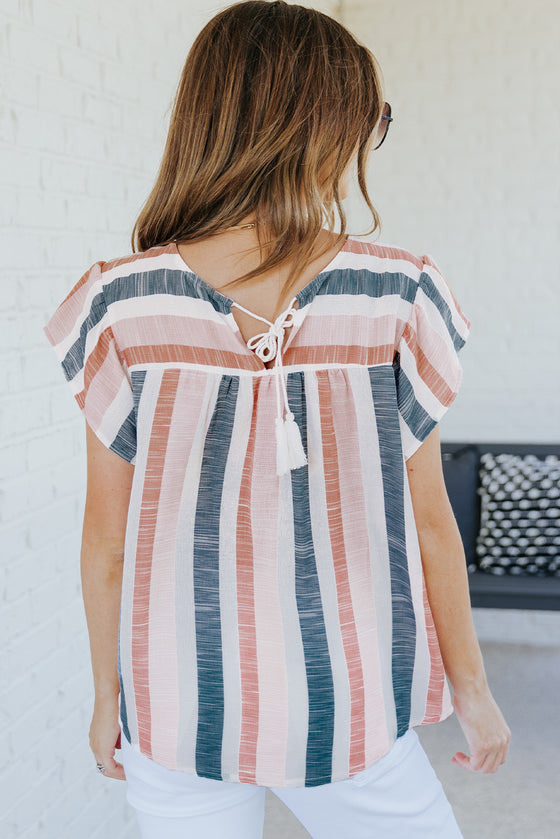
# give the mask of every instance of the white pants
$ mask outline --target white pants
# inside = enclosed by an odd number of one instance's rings
[[[314,839],[454,839],[463,839],[450,804],[414,729],[410,729],[398,739],[390,751],[370,767],[348,779],[312,787],[284,788],[269,788],[293,813]],[[263,839],[266,787],[245,783],[223,782],[164,767],[132,749],[123,733],[121,758],[127,779],[127,800],[136,812],[142,839]]]

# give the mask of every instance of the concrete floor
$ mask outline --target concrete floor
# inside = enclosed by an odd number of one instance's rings
[[[462,769],[451,762],[452,755],[458,750],[470,753],[456,714],[439,724],[419,726],[416,730],[451,803],[465,839],[560,839],[560,647],[547,647],[480,641],[490,688],[512,732],[507,762],[496,773],[483,775]],[[264,839],[309,839],[309,834],[282,803],[268,790]],[[341,839],[352,839],[351,830]]]

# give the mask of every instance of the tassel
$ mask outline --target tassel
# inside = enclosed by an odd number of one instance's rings
[[[277,475],[283,475],[290,471],[288,442],[284,420],[280,417],[276,417],[275,421],[276,425],[277,455]]]
[[[307,458],[303,446],[299,427],[295,421],[293,413],[289,412],[285,421],[285,427],[288,444],[290,463],[290,468],[298,468],[307,464]]]
[[[289,412],[287,415],[286,420],[276,419],[277,446],[277,474],[281,475],[293,469],[301,467],[308,463],[302,443],[300,431],[293,413]]]

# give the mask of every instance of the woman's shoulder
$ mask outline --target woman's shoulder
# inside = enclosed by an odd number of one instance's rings
[[[150,272],[165,267],[178,265],[177,252],[174,243],[165,245],[157,245],[143,251],[131,253],[105,260],[98,261],[104,280],[110,282],[112,279]]]
[[[174,242],[164,245],[156,245],[146,250],[97,261],[89,268],[70,292],[69,297],[80,289],[81,295],[102,292],[106,305],[165,292],[177,294],[181,289],[173,287],[177,284],[184,290],[184,262]],[[426,254],[419,255],[404,247],[384,242],[371,241],[350,233],[342,250],[334,261],[333,266],[373,274],[393,294],[396,280],[404,281],[410,294],[409,286],[416,286],[425,270],[438,269],[432,258]]]
[[[159,291],[165,274],[181,267],[180,266],[173,243],[166,245],[154,246],[146,250],[106,259],[99,259],[88,268],[68,294],[69,299],[77,294],[91,298],[99,294],[103,297],[105,305],[109,306],[113,303],[153,294]]]
[[[409,276],[417,278],[431,261],[430,257],[424,254],[419,255],[403,247],[383,242],[366,240],[354,235],[349,235],[346,248],[350,259],[358,265],[362,262],[364,266],[378,273],[395,272],[405,273]]]

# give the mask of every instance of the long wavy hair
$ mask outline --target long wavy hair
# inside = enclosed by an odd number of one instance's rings
[[[261,261],[257,268],[231,281],[227,286],[250,281],[288,262],[294,264],[282,291],[289,290],[312,255],[325,220],[331,233],[335,233],[335,204],[342,224],[336,243],[342,245],[346,237],[346,218],[339,194],[339,181],[356,154],[359,187],[375,224],[363,236],[373,234],[381,222],[368,194],[364,170],[383,107],[381,75],[374,55],[339,22],[315,9],[280,1],[250,0],[233,4],[216,14],[198,34],[187,56],[172,107],[169,130],[157,179],[133,227],[132,252],[175,242],[194,242],[214,235],[254,213]],[[331,249],[332,242],[318,256]]]

